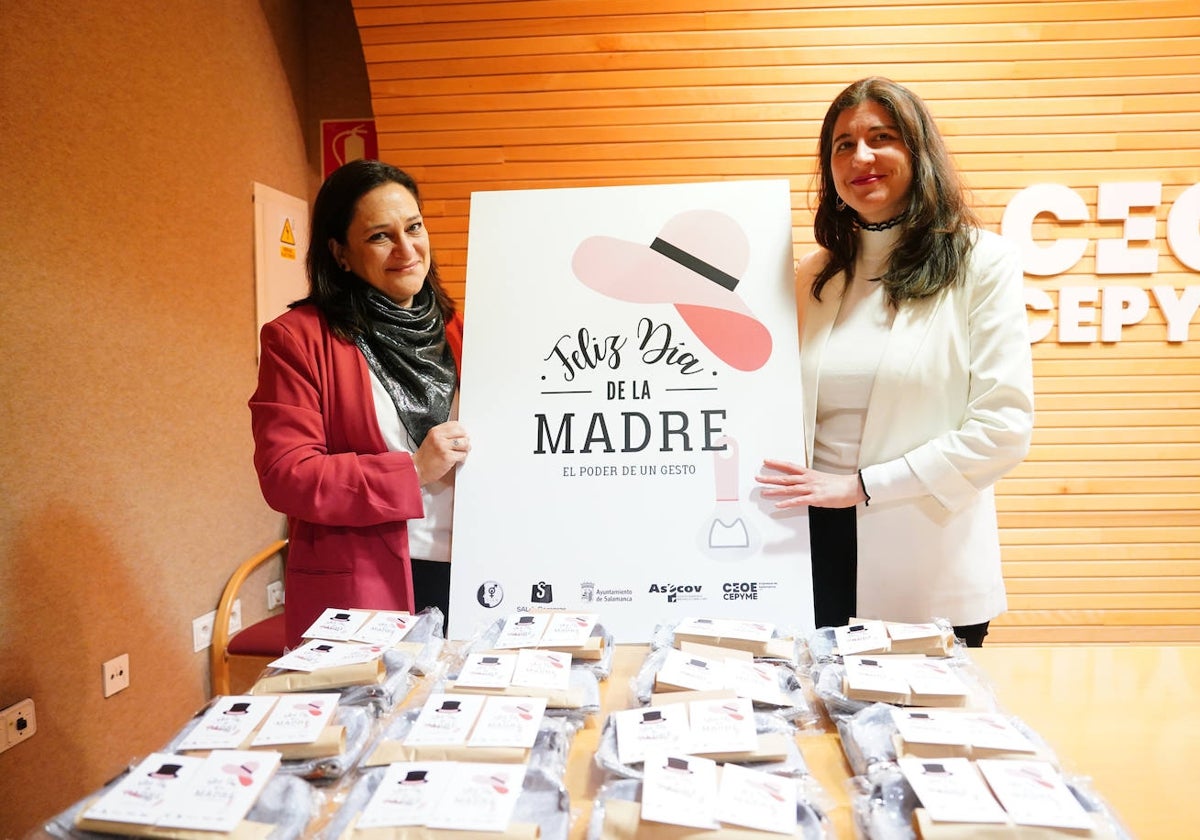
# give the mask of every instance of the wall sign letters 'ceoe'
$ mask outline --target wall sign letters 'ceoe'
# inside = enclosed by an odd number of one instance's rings
[[[1059,288],[1057,340],[1061,343],[1120,342],[1124,326],[1140,323],[1149,312],[1151,295],[1164,315],[1167,342],[1186,342],[1192,318],[1200,306],[1200,284],[1178,288],[1156,284],[1148,291],[1140,286],[1083,284]],[[1123,221],[1122,237],[1096,240],[1095,275],[1156,274],[1159,255],[1157,244],[1155,210],[1161,202],[1161,182],[1122,182],[1098,184],[1096,221]],[[1060,184],[1047,183],[1028,186],[1012,197],[1003,214],[1000,233],[1021,247],[1024,274],[1039,277],[1058,275],[1071,270],[1085,254],[1088,238],[1061,238],[1046,246],[1033,239],[1032,226],[1038,215],[1048,214],[1063,222],[1082,222],[1090,220],[1088,207],[1077,191]],[[1200,273],[1200,184],[1195,184],[1179,195],[1168,212],[1166,238],[1172,254],[1184,267]],[[1030,321],[1030,340],[1035,343],[1048,337],[1054,329],[1054,302],[1044,289],[1026,285],[1026,307],[1035,314]],[[1096,303],[1100,309],[1097,327]]]

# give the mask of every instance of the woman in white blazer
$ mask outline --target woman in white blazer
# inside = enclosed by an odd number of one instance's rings
[[[947,618],[969,646],[981,646],[989,621],[1007,608],[992,485],[1026,456],[1033,427],[1032,367],[1023,296],[1022,270],[1016,249],[997,235],[979,228],[928,108],[914,93],[890,80],[874,77],[854,82],[833,101],[825,117],[819,141],[819,189],[814,231],[821,248],[798,263],[806,464],[767,459],[759,480],[780,508],[808,506],[816,626],[839,626],[854,617],[913,622]]]

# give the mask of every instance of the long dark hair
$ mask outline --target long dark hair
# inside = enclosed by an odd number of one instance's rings
[[[838,210],[838,198],[831,170],[832,142],[836,120],[844,110],[871,100],[885,108],[894,120],[912,159],[912,181],[898,241],[891,255],[889,267],[881,279],[891,304],[928,297],[962,279],[978,219],[968,205],[959,177],[935,123],[925,103],[906,87],[883,77],[868,77],[852,83],[833,100],[825,116],[819,139],[819,184],[814,226],[815,240],[829,252],[829,259],[813,282],[812,295],[819,300],[822,287],[841,270],[850,276],[858,253],[858,217],[848,206]]]
[[[309,282],[309,295],[291,306],[312,303],[320,309],[335,334],[351,342],[364,333],[369,320],[365,300],[371,286],[355,274],[341,269],[329,245],[331,239],[345,245],[347,233],[361,198],[372,190],[392,182],[408,189],[420,208],[421,201],[415,180],[403,170],[378,160],[357,160],[346,164],[331,173],[318,192],[313,208],[306,264]],[[446,322],[455,314],[454,302],[442,287],[436,261],[431,258],[430,269],[424,280]]]

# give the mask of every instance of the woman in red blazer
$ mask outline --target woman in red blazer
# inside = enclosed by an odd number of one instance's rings
[[[457,417],[458,366],[461,359],[462,320],[440,283],[421,212],[417,185],[405,172],[382,162],[357,160],[338,169],[324,183],[314,204],[307,262],[310,294],[262,329],[258,386],[249,403],[255,444],[254,462],[266,503],[289,518],[285,619],[289,647],[299,643],[302,632],[328,607],[418,611],[432,605],[447,613],[449,588],[449,541],[454,469],[470,451],[469,437]]]

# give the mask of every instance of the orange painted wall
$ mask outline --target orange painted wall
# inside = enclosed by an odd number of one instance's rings
[[[18,838],[168,741],[208,698],[207,655],[193,652],[191,620],[213,609],[235,564],[283,533],[282,516],[266,508],[253,471],[247,401],[256,379],[253,183],[257,181],[302,198],[314,192],[321,174],[315,146],[318,118],[360,116],[371,107],[350,5],[269,0],[183,4],[134,1],[5,0],[0,9],[0,288],[0,435],[0,708],[33,698],[38,728],[34,736],[0,754],[0,839]],[[130,656],[131,687],[110,698],[102,695],[101,663],[122,653]],[[247,623],[267,612],[262,588],[243,599]]]
[[[1166,219],[1177,197],[1200,180],[1200,12],[1191,0],[1089,0],[1050,2],[880,0],[856,7],[819,0],[607,0],[417,2],[354,0],[383,157],[411,171],[421,184],[440,262],[457,298],[465,298],[467,221],[471,191],[787,177],[792,185],[796,254],[813,247],[808,194],[818,125],[831,98],[854,78],[880,73],[909,85],[931,104],[988,226],[997,230],[1008,201],[1028,185],[1050,181],[1072,188],[1086,203],[1091,221],[1060,225],[1043,216],[1033,227],[1041,244],[1066,236],[1090,239],[1082,261],[1059,276],[1026,279],[1055,302],[1063,285],[1198,287],[1200,271],[1177,260],[1165,238]],[[993,640],[1200,640],[1200,327],[1193,317],[1187,342],[1167,342],[1162,311],[1153,302],[1144,320],[1123,330],[1120,342],[1061,343],[1053,336],[1034,345],[1038,416],[1032,454],[998,489],[1011,610],[997,622]],[[1162,204],[1134,214],[1154,219],[1159,265],[1154,275],[1095,275],[1095,241],[1123,235],[1120,222],[1094,222],[1099,183],[1152,180],[1162,183]]]

